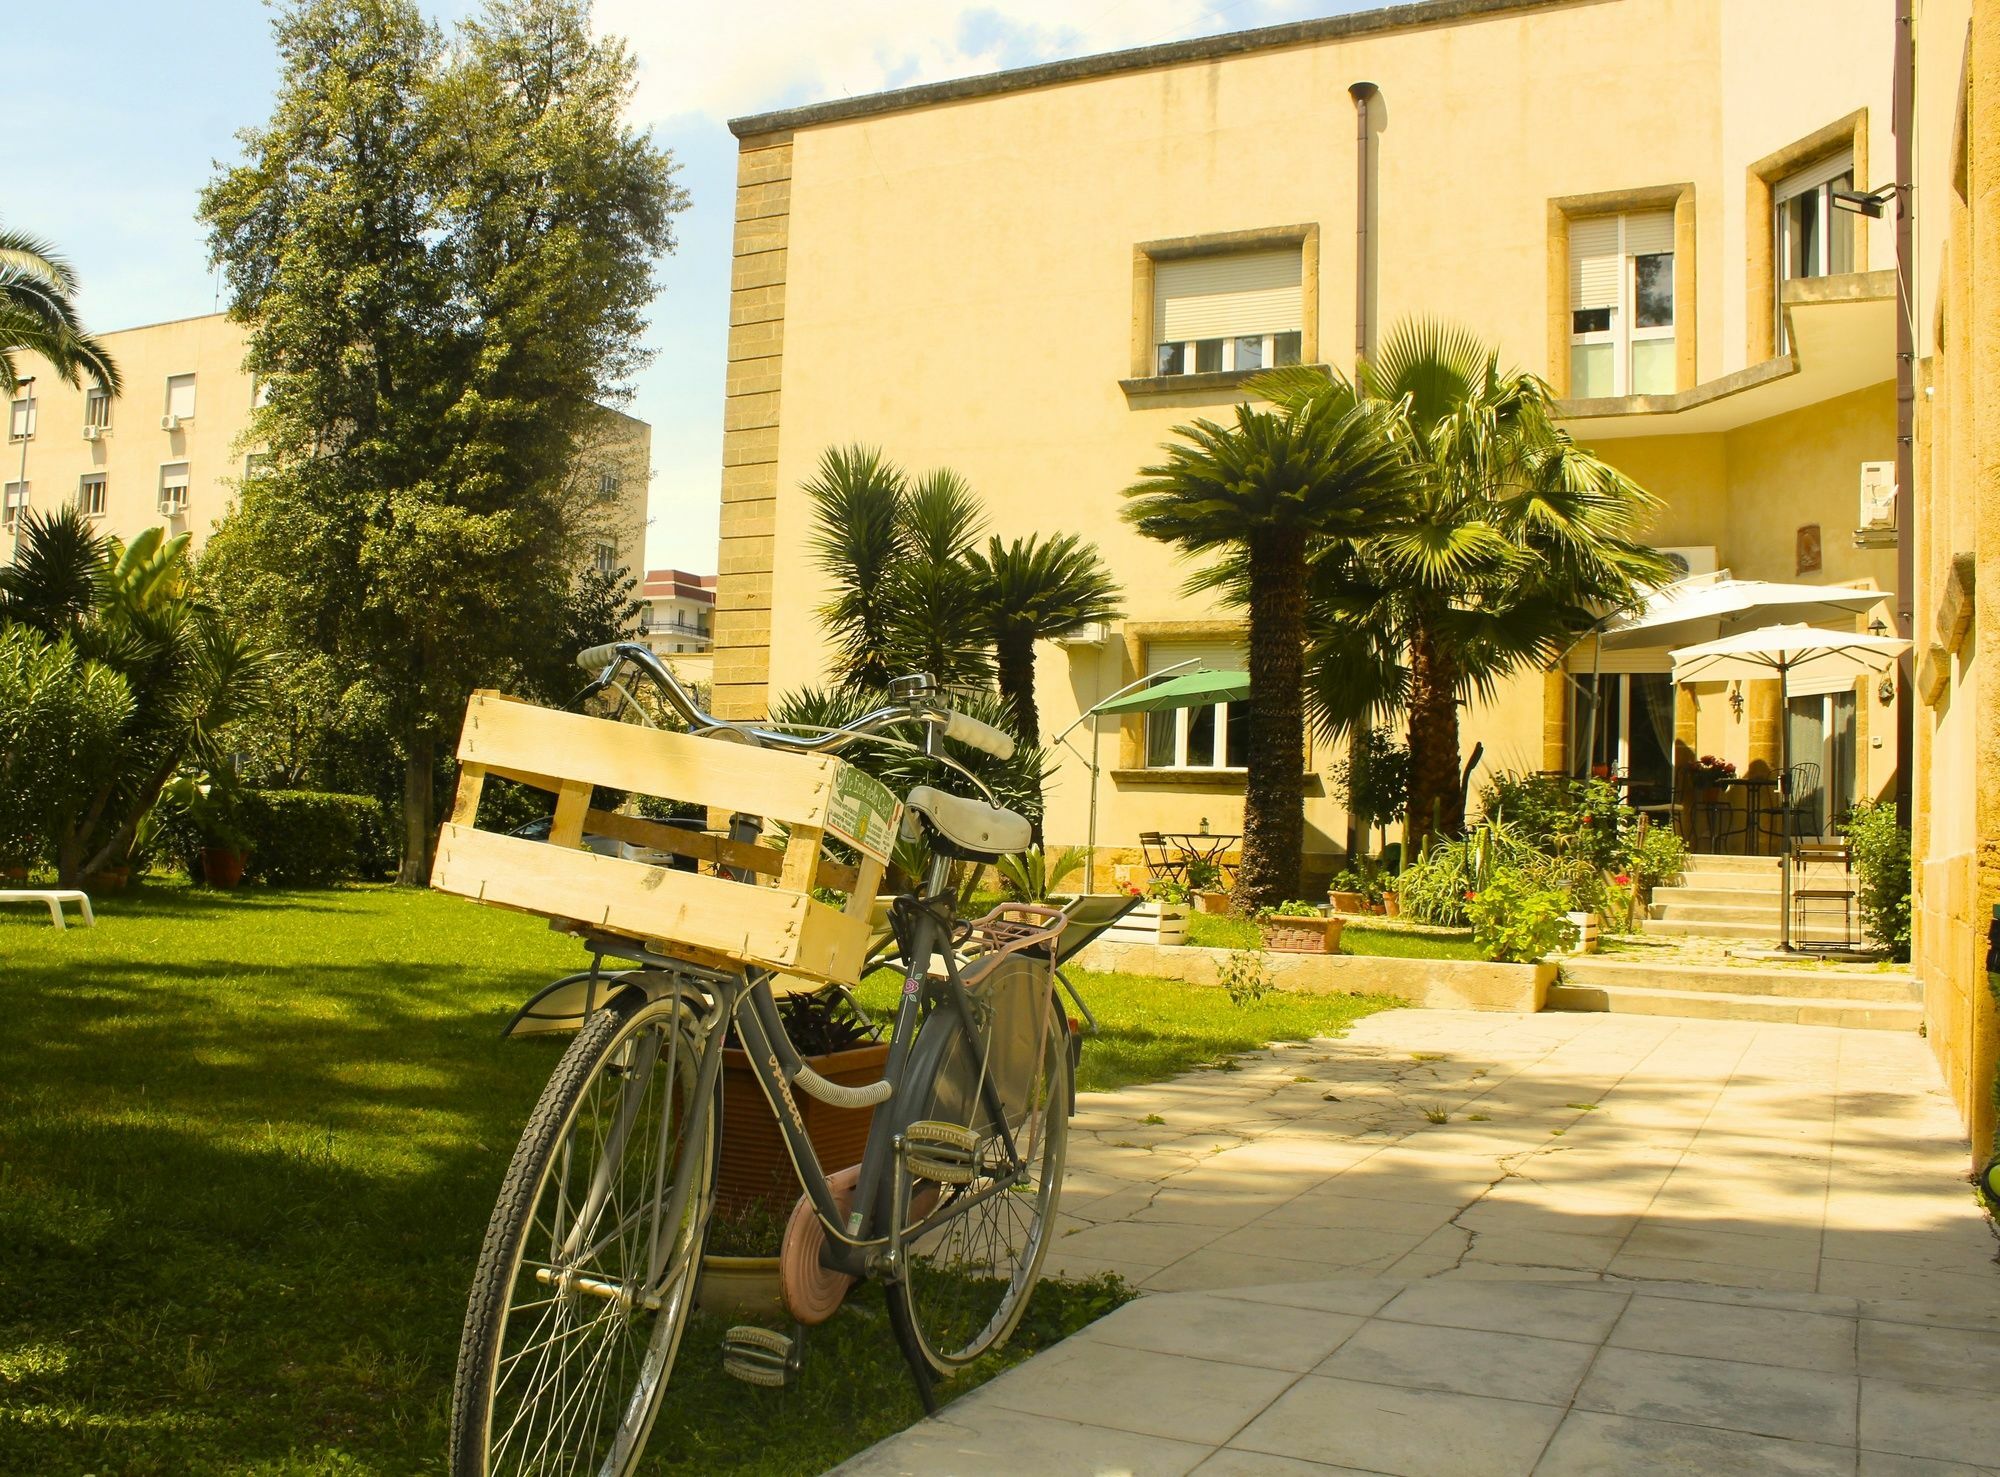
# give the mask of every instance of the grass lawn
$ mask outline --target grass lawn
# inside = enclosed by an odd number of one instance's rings
[[[57,933],[38,910],[0,913],[7,1020],[0,1053],[0,1474],[344,1474],[440,1472],[455,1348],[476,1249],[509,1154],[561,1041],[500,1042],[497,1030],[528,993],[579,964],[581,949],[536,921],[432,894],[380,887],[229,894],[154,884],[101,900],[98,928]],[[721,1375],[718,1324],[693,1324],[650,1450],[649,1471],[815,1473],[919,1415],[877,1291],[865,1288],[846,1311],[811,1337],[805,1380],[790,1392],[759,1391]],[[1123,1290],[1104,1282],[1044,1285],[1005,1360],[1016,1360],[1115,1307]],[[988,1367],[945,1388],[949,1396],[995,1371]]]
[[[1348,920],[1341,933],[1340,953],[1364,956],[1477,960],[1482,957],[1472,943],[1470,929],[1424,932],[1359,924]],[[1227,915],[1194,913],[1189,917],[1189,944],[1238,950],[1259,948],[1261,940],[1258,926],[1253,920]]]

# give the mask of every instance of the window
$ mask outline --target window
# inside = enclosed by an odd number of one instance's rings
[[[1300,363],[1302,351],[1302,252],[1297,246],[1279,249],[1174,258],[1157,261],[1154,270],[1154,371],[1158,376],[1252,370]]]
[[[1579,398],[1672,393],[1676,390],[1674,213],[1668,210],[1582,218],[1570,222],[1571,363],[1570,396]]]
[[[1246,767],[1251,704],[1243,701],[1146,714],[1145,768],[1237,769]],[[1148,648],[1148,672],[1156,673],[1183,666],[1192,658],[1210,670],[1242,670],[1247,657],[1238,645],[1175,643],[1151,643]]]
[[[617,568],[617,550],[614,542],[600,540],[596,542],[594,552],[594,567],[599,574],[608,576],[614,573]]]
[[[17,528],[22,511],[28,506],[30,486],[27,482],[7,482],[0,492],[0,527],[10,532]]]
[[[1629,780],[1628,796],[1634,804],[1666,804],[1672,796],[1674,761],[1675,690],[1670,673],[1599,673],[1579,673],[1571,675],[1573,699],[1570,730],[1571,772],[1576,775],[1618,776]],[[1599,703],[1594,725],[1591,712],[1594,700]]]
[[[25,440],[34,437],[37,418],[37,403],[32,380],[21,380],[16,397],[11,401],[8,436],[10,440]]]
[[[185,374],[168,377],[165,411],[166,416],[183,421],[192,418],[195,412],[195,375]]]
[[[190,478],[190,468],[188,462],[162,463],[160,476],[159,511],[169,517],[182,516],[186,511]]]
[[[1834,208],[1832,193],[1853,190],[1853,154],[1846,150],[1780,180],[1773,188],[1774,213],[1773,244],[1777,352],[1787,352],[1782,308],[1784,285],[1788,281],[1846,273],[1854,270],[1854,214]]]
[[[111,397],[107,390],[99,388],[89,390],[86,395],[84,423],[86,427],[101,430],[108,428]]]
[[[271,460],[269,453],[250,453],[245,456],[244,477],[245,482],[256,479],[268,470]]]
[[[80,476],[77,501],[78,509],[85,515],[91,517],[103,517],[106,510],[107,476],[101,472]]]
[[[609,471],[599,473],[598,496],[600,501],[609,502],[615,500],[619,494],[622,480],[617,473]]]
[[[269,405],[271,392],[271,380],[260,375],[252,375],[252,408],[263,408]]]

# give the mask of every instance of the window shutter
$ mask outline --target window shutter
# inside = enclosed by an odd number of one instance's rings
[[[1146,651],[1146,671],[1150,675],[1192,660],[1211,671],[1242,671],[1247,669],[1246,649],[1240,643],[1218,642],[1159,641],[1148,643]],[[1191,672],[1198,669],[1189,666],[1184,672]]]
[[[184,489],[190,485],[189,464],[185,463],[163,465],[161,476],[161,486],[163,490]]]
[[[1630,215],[1625,218],[1626,254],[1635,256],[1674,252],[1674,219],[1672,210]]]
[[[1155,344],[1254,334],[1300,331],[1302,325],[1301,254],[1297,247],[1278,250],[1164,260],[1155,264]]]
[[[1570,226],[1570,284],[1572,309],[1616,308],[1620,297],[1619,216],[1602,216],[1573,221]]]
[[[191,375],[171,376],[168,381],[168,398],[167,413],[182,418],[192,418],[195,412],[195,376]]]

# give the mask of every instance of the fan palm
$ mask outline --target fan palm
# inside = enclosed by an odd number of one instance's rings
[[[1182,441],[1166,446],[1166,458],[1127,491],[1126,516],[1143,535],[1176,545],[1187,556],[1211,555],[1218,561],[1189,580],[1190,589],[1233,587],[1248,607],[1249,683],[1256,707],[1248,742],[1243,854],[1238,895],[1249,906],[1276,905],[1296,892],[1303,855],[1304,713],[1302,697],[1309,555],[1316,542],[1363,538],[1379,530],[1386,508],[1397,508],[1412,493],[1413,462],[1400,442],[1397,407],[1358,399],[1351,393],[1303,398],[1271,412],[1239,405],[1233,427],[1202,420],[1175,430]]]
[[[858,446],[827,448],[814,475],[803,487],[815,511],[815,524],[810,547],[821,568],[833,582],[833,597],[820,609],[837,645],[838,678],[844,686],[860,689],[882,689],[892,675],[888,576],[904,553],[902,510],[907,484],[903,472],[873,448]]]
[[[0,225],[0,391],[11,396],[21,384],[16,354],[23,351],[43,358],[68,385],[79,385],[84,374],[114,395],[123,392],[118,367],[100,342],[82,328],[72,300],[79,284],[73,268],[48,243],[20,231]]]
[[[1040,743],[1039,716],[1034,687],[1034,650],[1037,640],[1061,638],[1090,623],[1112,619],[1120,615],[1119,586],[1093,546],[1072,533],[1043,539],[1036,536],[1005,543],[995,535],[984,551],[973,550],[967,558],[977,589],[983,627],[993,646],[999,690],[1012,708],[1020,736],[1031,745]]]
[[[1397,406],[1421,475],[1408,482],[1394,517],[1364,536],[1328,542],[1316,550],[1310,584],[1308,695],[1320,729],[1335,736],[1396,716],[1407,718],[1410,755],[1410,844],[1420,842],[1436,826],[1453,835],[1463,827],[1464,798],[1459,763],[1459,709],[1471,699],[1491,700],[1508,675],[1551,664],[1600,613],[1671,577],[1665,559],[1634,536],[1658,502],[1623,474],[1581,448],[1556,424],[1553,392],[1538,376],[1500,367],[1497,355],[1467,330],[1432,320],[1410,320],[1394,329],[1358,377],[1365,402]],[[1258,381],[1257,389],[1293,409],[1350,403],[1354,389],[1309,373],[1279,371]]]
[[[993,666],[984,639],[980,591],[966,562],[982,529],[979,499],[961,475],[943,468],[917,478],[903,497],[900,514],[902,553],[887,577],[889,650],[896,672],[927,671],[946,685],[981,687],[990,680]]]

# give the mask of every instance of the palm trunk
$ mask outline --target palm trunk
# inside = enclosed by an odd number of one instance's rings
[[[1025,747],[1039,746],[1039,725],[1034,683],[1034,638],[1031,632],[1006,631],[996,642],[997,680],[1000,692],[1013,709],[1018,729],[1018,736]]]
[[[1464,807],[1459,766],[1459,723],[1456,670],[1450,659],[1420,620],[1414,630],[1410,647],[1411,683],[1409,704],[1410,812],[1405,841],[1411,855],[1435,829],[1444,836],[1456,836],[1463,831]]]
[[[434,799],[435,736],[426,729],[419,729],[410,735],[407,745],[403,805],[405,836],[402,859],[398,880],[402,885],[428,886],[432,848],[435,834]]]
[[[1249,544],[1249,677],[1255,708],[1249,735],[1242,862],[1238,872],[1237,901],[1246,909],[1274,906],[1297,896],[1303,855],[1304,729],[1303,690],[1306,599],[1306,549],[1302,534],[1278,530],[1255,534]]]

